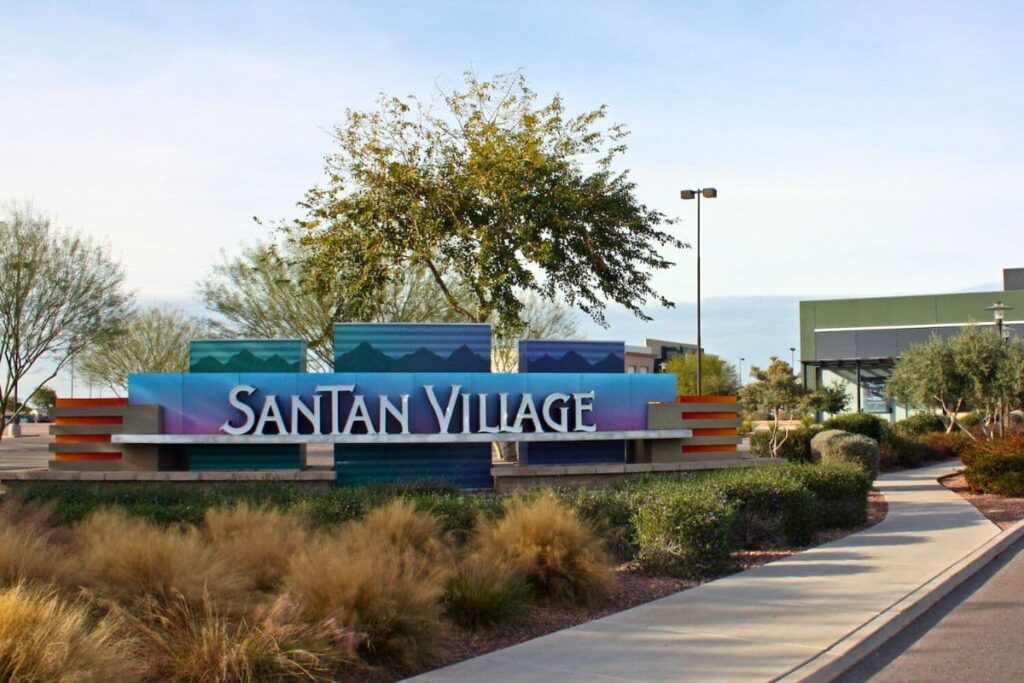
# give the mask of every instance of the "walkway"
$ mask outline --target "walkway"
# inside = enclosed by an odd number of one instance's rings
[[[823,652],[1000,532],[968,503],[936,482],[936,478],[953,471],[952,462],[943,465],[885,475],[876,482],[889,504],[887,518],[870,529],[759,568],[733,575],[623,612],[542,637],[416,677],[414,681],[485,681],[489,683],[541,681],[710,681],[771,680],[785,675]]]

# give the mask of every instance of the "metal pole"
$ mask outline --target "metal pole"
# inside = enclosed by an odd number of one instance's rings
[[[700,249],[701,242],[700,238],[701,232],[701,196],[702,192],[698,190],[696,197],[697,199],[697,312],[697,395],[702,396],[702,350],[701,327],[701,254]]]
[[[862,399],[861,395],[862,391],[862,384],[861,365],[859,361],[856,364],[856,387],[857,399],[856,403],[857,413],[862,412]]]

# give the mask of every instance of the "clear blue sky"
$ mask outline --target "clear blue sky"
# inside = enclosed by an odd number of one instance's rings
[[[453,84],[468,67],[482,76],[522,68],[542,96],[560,91],[574,110],[603,104],[633,131],[626,160],[645,202],[684,219],[678,233],[692,241],[694,206],[677,200],[681,186],[717,185],[721,198],[706,204],[703,253],[705,297],[772,295],[785,298],[948,292],[996,282],[1002,266],[1024,266],[1016,248],[1024,206],[1024,6],[1019,2],[615,3],[549,2],[293,3],[92,3],[4,2],[0,7],[0,198],[30,199],[61,222],[107,238],[127,268],[131,285],[144,299],[187,302],[220,250],[264,235],[250,218],[290,218],[303,192],[319,180],[330,129],[348,108],[368,108],[378,92],[429,96],[436,83]],[[708,350],[763,360],[770,353],[786,354],[797,338],[795,305],[784,322],[774,307],[729,298],[721,302],[742,325],[704,330]],[[692,338],[689,316],[675,314],[643,327],[615,315],[609,338]],[[692,251],[656,281],[671,298],[684,303],[694,299]]]

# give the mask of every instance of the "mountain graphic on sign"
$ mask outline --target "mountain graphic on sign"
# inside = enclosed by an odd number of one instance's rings
[[[247,372],[270,372],[274,373],[291,372],[297,372],[301,369],[299,362],[291,362],[276,353],[265,359],[261,359],[260,357],[248,350],[242,350],[223,363],[212,356],[204,356],[190,363],[189,373]]]
[[[528,369],[531,372],[545,373],[568,372],[586,373],[590,372],[605,373],[622,373],[624,369],[624,362],[622,356],[611,352],[604,358],[592,364],[577,351],[568,351],[560,357],[554,357],[546,353],[536,358],[529,360]]]
[[[487,359],[471,350],[467,345],[461,345],[446,357],[425,347],[421,347],[410,353],[397,358],[393,358],[375,348],[369,342],[362,342],[351,350],[336,357],[335,372],[488,372],[490,368]]]

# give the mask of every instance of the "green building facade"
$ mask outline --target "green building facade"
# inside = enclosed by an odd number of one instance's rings
[[[800,361],[804,385],[812,389],[838,380],[846,386],[850,399],[850,411],[867,412],[891,421],[905,418],[915,407],[896,404],[884,398],[885,384],[897,357],[911,345],[926,342],[933,336],[949,337],[956,334],[967,324],[995,326],[993,312],[986,309],[999,301],[1012,309],[1005,312],[1004,335],[1024,336],[1024,269],[1004,270],[1004,289],[997,291],[891,297],[805,301],[800,302]]]

